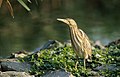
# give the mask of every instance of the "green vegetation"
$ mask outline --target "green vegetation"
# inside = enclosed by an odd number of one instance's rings
[[[79,58],[78,68],[76,69],[75,70],[76,56],[72,48],[70,47],[65,47],[67,46],[61,47],[56,47],[49,49],[42,50],[37,53],[30,55],[20,60],[23,62],[29,62],[32,66],[31,70],[30,71],[31,74],[35,74],[36,76],[40,76],[47,72],[51,70],[63,69],[67,71],[72,73],[73,75],[77,77],[81,76],[103,76],[112,77],[116,77],[120,75],[120,68],[117,66],[120,66],[120,44],[114,45],[113,44],[108,46],[107,46],[103,49],[94,48],[93,50],[92,61],[88,61],[87,63],[87,67],[86,70],[83,66],[83,59]],[[99,67],[103,65],[107,65],[105,66],[114,65],[114,69],[111,70],[107,68],[104,68],[104,70],[96,70],[96,67]],[[94,75],[95,71],[97,73]],[[94,70],[94,74],[93,72]]]
[[[4,5],[6,1],[6,5],[12,17],[14,18],[14,15],[13,8],[10,1],[8,0],[5,1],[1,0],[0,3],[0,8],[4,2]],[[16,0],[28,11],[30,11],[30,9],[23,0]],[[30,3],[32,2],[29,0],[25,0],[28,1]],[[13,2],[13,1],[12,0],[12,2]]]

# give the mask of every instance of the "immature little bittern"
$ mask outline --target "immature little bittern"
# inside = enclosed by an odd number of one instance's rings
[[[73,48],[77,56],[77,60],[79,56],[80,57],[83,57],[84,59],[84,67],[86,67],[86,62],[85,62],[87,58],[88,60],[89,56],[91,59],[92,51],[91,46],[88,36],[80,29],[78,29],[77,24],[74,20],[70,18],[62,19],[59,18],[56,20],[61,21],[65,23],[69,26],[70,36],[71,41],[72,45]],[[76,66],[74,67],[77,67],[77,63]]]

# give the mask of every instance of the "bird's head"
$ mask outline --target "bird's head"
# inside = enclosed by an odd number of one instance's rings
[[[77,27],[77,24],[73,19],[69,18],[64,19],[58,18],[57,19],[57,20],[65,23],[70,27]]]

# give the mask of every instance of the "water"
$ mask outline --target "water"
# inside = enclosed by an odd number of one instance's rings
[[[52,2],[52,3],[46,0],[42,1],[44,2],[39,2],[41,3],[40,6],[36,6],[36,4],[31,5],[33,6],[28,6],[32,9],[31,12],[27,12],[24,8],[20,6],[20,4],[17,4],[13,6],[14,8],[15,17],[13,20],[11,16],[10,18],[9,12],[8,12],[5,7],[2,7],[0,13],[0,57],[5,57],[9,55],[13,52],[20,51],[20,50],[33,51],[37,48],[41,47],[43,44],[49,40],[57,40],[63,42],[69,39],[69,34],[68,27],[64,24],[55,20],[58,18],[64,18],[69,17],[75,19],[81,29],[85,31],[85,32],[89,37],[92,41],[100,40],[104,45],[109,43],[111,41],[120,38],[120,12],[117,8],[115,9],[114,9],[110,7],[105,7],[107,6],[102,7],[104,5],[99,5],[100,7],[97,5],[93,6],[83,0],[79,1],[80,0],[72,0],[68,1],[66,0],[62,2],[61,0],[57,0]],[[19,5],[19,7],[15,7],[18,6]]]

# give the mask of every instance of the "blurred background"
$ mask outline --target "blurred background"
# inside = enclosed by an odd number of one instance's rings
[[[40,47],[44,44],[49,40],[57,40],[61,42],[63,42],[67,40],[69,40],[69,32],[68,27],[64,24],[55,20],[58,18],[68,18],[66,17],[72,18],[76,21],[79,27],[80,28],[89,36],[90,40],[95,41],[100,40],[104,46],[105,45],[107,44],[111,41],[120,38],[120,0],[31,0],[32,4],[27,1],[25,2],[27,6],[32,10],[29,12],[19,3],[15,0],[10,0],[12,6],[14,11],[14,19],[13,19],[8,10],[5,3],[3,3],[0,9],[0,57],[5,57],[9,55],[14,52],[22,50],[30,51],[34,51],[35,49]]]

